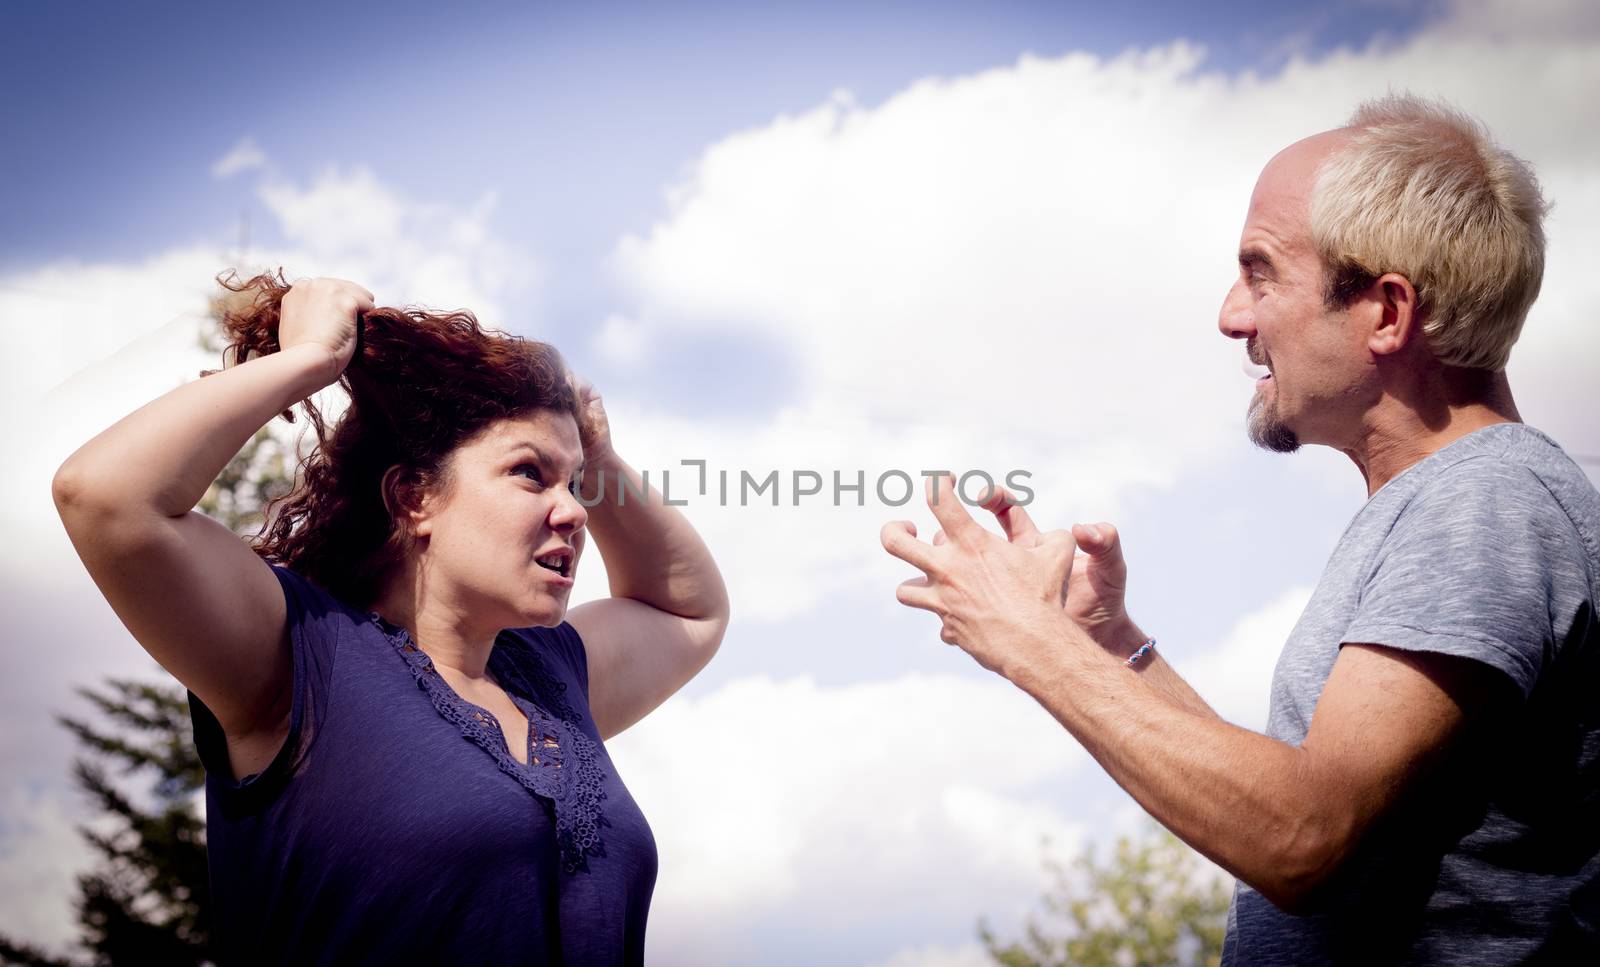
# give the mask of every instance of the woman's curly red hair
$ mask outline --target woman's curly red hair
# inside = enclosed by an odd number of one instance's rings
[[[414,308],[379,308],[361,314],[356,354],[338,381],[352,401],[330,430],[321,412],[309,398],[301,404],[316,433],[318,444],[301,462],[294,489],[269,504],[263,529],[252,541],[252,548],[266,560],[294,570],[355,607],[367,607],[378,598],[385,579],[410,550],[413,538],[404,517],[389,508],[408,506],[423,492],[448,488],[449,457],[456,448],[497,421],[547,409],[580,417],[578,401],[559,353],[549,344],[483,328],[471,312],[433,313]],[[277,351],[281,300],[290,287],[281,270],[240,281],[234,272],[218,277],[220,285],[246,298],[229,300],[222,314],[224,366]],[[401,469],[384,493],[385,472],[396,465]],[[294,422],[293,408],[283,411],[283,419]]]

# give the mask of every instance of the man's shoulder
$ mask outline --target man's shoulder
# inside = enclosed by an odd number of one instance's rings
[[[1549,436],[1523,423],[1506,423],[1480,429],[1425,458],[1394,482],[1403,484],[1394,495],[1402,517],[1424,511],[1469,523],[1475,514],[1488,513],[1509,524],[1512,519],[1544,516],[1564,518],[1592,544],[1600,532],[1600,494],[1579,467]]]

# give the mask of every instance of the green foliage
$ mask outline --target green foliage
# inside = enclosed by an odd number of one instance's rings
[[[275,498],[289,492],[292,485],[296,461],[292,449],[264,426],[255,433],[238,455],[224,468],[197,505],[197,510],[226,524],[243,538],[261,531],[266,506]]]
[[[209,905],[204,829],[195,801],[204,784],[204,774],[193,745],[184,689],[175,684],[109,680],[104,691],[79,689],[99,710],[111,728],[98,728],[78,719],[59,718],[90,754],[74,762],[75,781],[93,800],[102,817],[95,827],[80,830],[102,859],[100,867],[80,875],[78,909],[84,945],[96,954],[96,963],[200,964],[206,962]],[[139,802],[113,780],[106,761],[116,763],[123,778],[138,773],[151,778],[146,802]]]
[[[1054,881],[1042,901],[1044,916],[1030,915],[1020,940],[1003,941],[983,922],[978,934],[990,956],[1003,967],[1154,967],[1179,964],[1219,965],[1230,891],[1227,882],[1210,876],[1201,858],[1168,831],[1157,828],[1137,842],[1125,836],[1118,840],[1108,861],[1100,865],[1091,846],[1068,866],[1049,856],[1044,862]]]

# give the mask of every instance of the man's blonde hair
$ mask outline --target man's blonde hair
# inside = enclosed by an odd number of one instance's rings
[[[1347,124],[1354,137],[1322,165],[1311,198],[1311,231],[1328,277],[1327,302],[1340,307],[1387,271],[1404,275],[1415,287],[1424,316],[1423,331],[1434,356],[1447,365],[1502,371],[1542,282],[1545,240],[1541,222],[1547,209],[1531,166],[1495,144],[1482,123],[1445,104],[1404,93],[1361,103]]]

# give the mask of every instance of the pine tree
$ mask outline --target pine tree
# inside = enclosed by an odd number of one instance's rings
[[[90,798],[99,815],[79,831],[99,856],[98,866],[78,876],[77,915],[84,958],[63,958],[0,934],[0,963],[45,967],[101,967],[105,965],[198,965],[211,962],[209,941],[210,903],[201,799],[205,776],[194,745],[185,688],[171,678],[151,682],[109,678],[99,689],[77,689],[98,711],[97,721],[59,716],[58,721],[76,737],[83,751],[73,764],[74,783]],[[267,504],[291,485],[294,463],[292,447],[263,427],[222,471],[197,507],[244,537],[259,531]],[[201,338],[202,346],[215,352],[221,347],[210,329]],[[143,788],[128,789],[134,776],[148,781]]]

